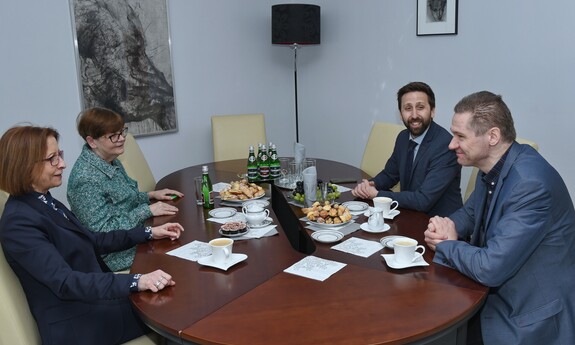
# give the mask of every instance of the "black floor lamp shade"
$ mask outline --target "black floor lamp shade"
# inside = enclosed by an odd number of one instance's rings
[[[272,44],[281,44],[290,45],[294,44],[307,45],[320,44],[320,6],[316,5],[302,4],[278,4],[272,6]]]
[[[272,6],[272,44],[283,45],[287,45],[293,48],[294,56],[294,72],[295,116],[296,142],[299,142],[299,126],[298,105],[297,82],[297,54],[298,46],[305,45],[316,45],[320,44],[320,6],[304,4],[278,4]]]

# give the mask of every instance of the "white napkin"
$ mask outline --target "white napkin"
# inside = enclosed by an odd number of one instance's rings
[[[307,256],[283,271],[284,272],[320,281],[324,281],[339,270],[346,266],[346,264],[313,256]]]
[[[265,226],[267,227],[257,228],[251,228],[249,232],[248,232],[242,236],[234,238],[234,240],[240,240],[259,239],[263,237],[267,237],[276,235],[278,232],[276,228],[276,225]]]
[[[353,237],[330,248],[336,250],[367,258],[376,252],[382,250],[383,246],[378,242]]]
[[[311,205],[316,201],[317,195],[316,197],[317,185],[317,174],[316,167],[312,166],[305,169],[302,174],[303,178],[305,198],[305,203],[307,207],[311,207]]]
[[[229,188],[232,186],[228,183],[223,182],[219,182],[217,183],[212,185],[212,189],[213,191],[218,193],[225,189]]]
[[[296,163],[300,163],[300,164],[304,162],[306,157],[305,150],[305,146],[302,144],[296,142],[295,144],[294,142],[294,160]]]
[[[196,240],[194,241],[166,253],[166,254],[182,258],[187,260],[194,261],[211,255],[211,246],[207,243]]]

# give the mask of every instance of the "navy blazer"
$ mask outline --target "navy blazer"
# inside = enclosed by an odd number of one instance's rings
[[[399,207],[411,209],[424,212],[431,216],[448,216],[462,206],[462,200],[460,187],[461,175],[461,167],[457,162],[457,155],[447,147],[453,136],[441,126],[432,121],[424,138],[419,148],[412,167],[412,175],[409,190],[403,188],[407,185],[404,171],[407,159],[410,136],[407,129],[401,131],[396,140],[393,152],[382,171],[371,180],[375,182],[375,186],[379,191],[378,196],[386,196],[398,201]],[[395,193],[389,190],[398,183],[400,181],[401,191]]]
[[[471,243],[460,241],[444,241],[437,245],[434,262],[454,268],[473,279],[492,288],[481,312],[481,325],[485,344],[547,344],[575,344],[575,211],[568,191],[558,172],[531,146],[513,143],[510,149],[499,177],[485,221],[484,247],[478,247],[481,221],[487,189],[481,178],[483,173],[478,174],[475,189],[463,208],[449,217],[455,222],[459,237],[463,239],[471,238]]]
[[[124,342],[149,331],[133,311],[129,300],[130,286],[133,281],[133,274],[112,274],[100,258],[101,254],[124,249],[146,241],[147,235],[143,228],[105,233],[88,231],[65,206],[56,200],[56,206],[65,212],[68,219],[38,199],[39,193],[31,193],[21,196],[9,196],[0,223],[0,238],[6,259],[18,277],[26,295],[32,313],[37,323],[43,344],[115,344]]]

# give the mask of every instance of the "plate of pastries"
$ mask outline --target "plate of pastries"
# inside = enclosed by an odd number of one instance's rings
[[[230,187],[224,189],[220,192],[220,196],[222,200],[229,202],[243,202],[248,200],[252,200],[262,198],[265,194],[265,190],[260,186],[254,183],[249,183],[244,179],[236,181],[230,181]]]
[[[305,214],[307,219],[311,224],[327,228],[331,228],[344,226],[348,224],[352,221],[352,216],[348,208],[338,203],[331,204],[328,200],[322,203],[317,201],[308,208],[302,208],[302,212]]]

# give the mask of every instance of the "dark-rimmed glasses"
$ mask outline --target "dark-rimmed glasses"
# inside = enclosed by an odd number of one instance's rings
[[[124,138],[127,136],[128,128],[129,127],[124,127],[122,130],[122,131],[112,134],[113,135],[108,136],[108,138],[112,143],[116,143],[120,140],[120,136]]]
[[[59,150],[56,154],[48,158],[43,159],[42,161],[47,161],[53,166],[58,166],[59,162],[60,164],[60,159],[63,159],[64,152],[63,150]]]

